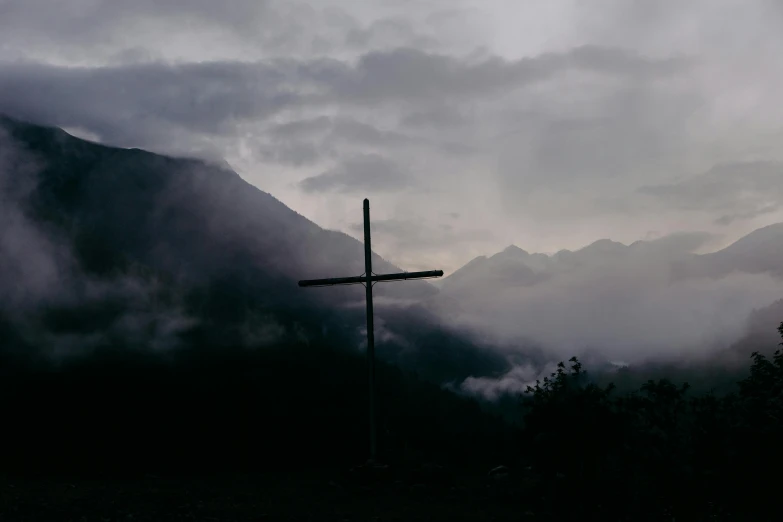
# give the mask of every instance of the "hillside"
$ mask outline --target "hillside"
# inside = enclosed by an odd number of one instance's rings
[[[363,245],[344,233],[323,229],[243,180],[233,170],[195,160],[166,157],[135,149],[118,149],[80,140],[60,130],[4,118],[0,119],[2,137],[2,188],[11,205],[7,205],[2,247],[10,266],[0,284],[9,298],[0,310],[0,326],[7,334],[2,354],[28,355],[42,350],[58,357],[120,344],[164,350],[198,343],[214,346],[266,346],[301,341],[334,343],[350,351],[361,344],[364,321],[363,294],[361,286],[302,290],[295,283],[299,279],[363,273]],[[377,323],[387,335],[379,335],[379,356],[394,363],[404,347],[407,366],[434,380],[502,370],[504,360],[479,350],[442,325],[424,321],[378,299]],[[375,295],[413,303],[438,293],[427,281],[376,285]],[[439,358],[468,351],[475,366],[462,366],[451,376],[438,367]],[[373,265],[377,272],[402,271],[375,254]],[[434,335],[442,342],[431,344]],[[431,362],[425,365],[416,354]]]
[[[732,273],[768,273],[783,278],[783,266],[779,261],[783,256],[783,223],[777,223],[756,230],[738,240],[727,247],[716,252],[689,257],[678,264],[676,275],[678,279],[699,277],[720,278]]]

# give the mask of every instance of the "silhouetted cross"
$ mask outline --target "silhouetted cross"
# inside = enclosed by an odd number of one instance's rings
[[[441,277],[444,273],[440,270],[377,275],[372,272],[369,206],[369,200],[365,199],[363,203],[364,221],[364,237],[365,271],[363,276],[308,280],[302,280],[298,282],[300,287],[344,285],[353,284],[363,284],[366,289],[367,352],[369,383],[369,409],[370,431],[370,459],[373,463],[376,459],[375,389],[374,333],[372,287],[376,282]]]

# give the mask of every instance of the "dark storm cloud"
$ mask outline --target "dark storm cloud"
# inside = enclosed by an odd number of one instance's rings
[[[197,59],[205,52],[214,56],[235,56],[238,51],[253,56],[306,56],[364,52],[371,49],[386,49],[403,46],[436,49],[439,43],[433,35],[423,33],[404,12],[400,15],[367,17],[367,6],[357,9],[355,4],[338,0],[322,0],[316,3],[305,0],[228,0],[221,2],[206,0],[79,0],[73,2],[52,2],[48,0],[3,0],[0,4],[0,55],[4,54],[3,39],[15,56],[60,56],[81,64],[94,58],[114,64],[146,58],[150,54],[165,56],[188,54]],[[362,11],[363,16],[355,16],[355,11]]]
[[[510,61],[495,57],[475,61],[428,53],[415,49],[399,49],[388,52],[374,52],[363,55],[352,73],[340,78],[334,77],[335,92],[343,99],[357,103],[395,100],[409,102],[488,95],[504,90],[523,87],[567,71],[591,71],[606,75],[630,76],[639,79],[651,79],[657,76],[681,72],[689,63],[680,59],[654,60],[617,49],[583,46],[564,53],[548,53],[536,57]]]
[[[129,40],[137,39],[144,44],[154,46],[154,42],[144,42],[143,36],[151,31],[139,31],[139,27],[153,27],[166,28],[169,34],[197,33],[205,28],[218,28],[235,35],[263,41],[266,46],[283,47],[297,38],[300,33],[307,33],[307,23],[313,17],[313,7],[303,3],[286,3],[268,0],[227,0],[223,2],[208,0],[100,0],[68,2],[52,2],[48,0],[6,0],[0,4],[0,31],[6,39],[16,39],[30,46],[55,43],[60,46],[90,47],[96,44],[111,46]],[[158,31],[152,31],[153,36],[161,36]]]
[[[562,54],[549,54],[514,62],[493,58],[474,63],[459,59],[410,49],[367,53],[355,64],[329,59],[305,60],[270,60],[259,62],[218,62],[181,64],[150,63],[110,67],[78,68],[58,67],[32,63],[0,63],[0,111],[51,124],[82,127],[99,135],[106,141],[144,145],[160,141],[170,127],[201,133],[230,133],[237,122],[267,118],[288,107],[316,107],[339,103],[347,106],[381,102],[421,105],[433,100],[487,95],[520,87],[575,68],[610,74],[641,76],[671,72],[682,66],[677,60],[656,61],[609,49],[582,47]],[[338,119],[336,132],[372,139],[366,128]],[[398,135],[376,134],[376,140],[399,139]]]
[[[336,117],[320,116],[320,117],[298,120],[275,125],[266,132],[269,136],[277,141],[293,140],[300,139],[326,138],[330,141],[342,141],[376,146],[380,145],[388,146],[410,145],[418,141],[411,137],[395,131],[383,130],[375,126],[350,117]]]
[[[96,133],[107,142],[143,144],[152,143],[171,128],[210,134],[232,131],[230,126],[238,120],[267,117],[300,100],[301,96],[288,81],[293,65],[280,62],[258,64],[217,62],[179,65],[147,64],[118,67],[78,68],[57,67],[28,63],[0,64],[0,111],[22,118],[54,125],[79,126]]]
[[[336,154],[332,149],[326,148],[323,144],[303,141],[297,141],[291,140],[280,142],[263,144],[258,147],[258,152],[261,160],[265,162],[298,167],[318,164],[326,157]]]
[[[392,192],[403,190],[413,186],[414,182],[411,176],[400,165],[389,159],[376,154],[363,154],[345,159],[337,166],[319,175],[305,179],[299,185],[302,191],[310,193],[335,191],[344,193],[365,191]]]
[[[674,183],[643,187],[639,189],[640,193],[654,198],[659,204],[674,209],[692,211],[724,212],[728,209],[734,210],[735,214],[727,214],[719,218],[720,224],[727,224],[736,219],[750,219],[761,214],[774,211],[783,201],[783,163],[773,162],[738,162],[719,165],[700,175]]]
[[[461,127],[467,124],[471,121],[463,112],[458,105],[437,105],[437,106],[408,114],[401,119],[401,123],[405,126],[413,128],[435,129]]]
[[[436,136],[415,136],[392,130],[387,130],[351,117],[332,117],[322,116],[273,125],[265,132],[261,139],[267,139],[258,148],[261,160],[265,161],[294,166],[315,165],[324,160],[334,160],[356,154],[375,152],[380,154],[384,153],[405,154],[414,150],[432,153],[442,152],[454,156],[475,154],[477,149],[468,144],[440,139]]]
[[[371,150],[381,151],[402,147],[409,147],[425,145],[421,139],[417,140],[399,132],[380,129],[373,125],[348,117],[332,117],[323,116],[304,119],[274,125],[265,131],[264,136],[268,141],[258,147],[262,160],[295,166],[312,165],[327,159],[336,159],[341,156],[350,155],[350,150],[367,153]]]
[[[271,137],[277,140],[282,140],[308,138],[315,137],[321,135],[332,128],[333,124],[332,118],[325,116],[314,117],[316,118],[301,119],[275,125],[265,132]]]
[[[498,165],[501,182],[511,198],[532,193],[543,186],[560,190],[600,190],[608,183],[641,179],[677,168],[677,162],[686,152],[687,115],[699,109],[702,102],[694,96],[659,91],[652,85],[645,82],[630,81],[619,86],[608,87],[593,97],[591,108],[569,114],[565,111],[557,111],[557,93],[546,99],[550,113],[536,112],[519,115],[519,130],[497,139],[499,154]],[[575,94],[566,89],[563,98]],[[605,201],[600,205],[608,210]]]
[[[398,18],[385,18],[374,21],[367,27],[354,27],[345,34],[345,41],[348,46],[362,50],[394,42],[407,42],[410,46],[422,49],[431,49],[437,47],[438,43],[434,38],[418,33],[406,19]]]
[[[333,125],[333,136],[337,139],[355,143],[360,143],[373,146],[384,146],[393,147],[411,145],[418,141],[413,138],[405,135],[398,132],[378,129],[377,127],[349,118],[339,118],[334,120]]]
[[[128,21],[150,17],[167,19],[174,18],[184,18],[201,20],[238,27],[244,26],[249,27],[263,16],[272,14],[269,0],[229,0],[219,3],[208,0],[95,0],[88,2],[75,2],[63,3],[44,0],[8,0],[0,4],[0,29],[6,33],[16,31],[40,32],[71,41],[75,39],[92,39],[99,33],[109,33]]]
[[[263,136],[266,140],[259,145],[257,151],[262,161],[298,167],[308,165],[315,165],[327,158],[336,158],[337,153],[333,146],[325,141],[325,137],[333,127],[332,118],[325,116],[303,119],[273,125],[265,131]]]
[[[713,222],[717,225],[727,226],[737,221],[750,220],[776,211],[783,207],[783,203],[774,203],[758,209],[750,211],[732,214],[727,214],[720,217]]]

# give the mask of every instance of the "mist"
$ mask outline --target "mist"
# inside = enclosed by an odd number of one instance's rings
[[[72,268],[73,261],[66,246],[55,241],[27,217],[24,207],[30,194],[35,188],[38,165],[33,159],[22,152],[4,129],[0,127],[0,193],[3,197],[3,204],[0,208],[0,251],[2,262],[0,274],[0,290],[5,296],[0,305],[5,313],[20,313],[43,302],[56,301],[61,294],[62,281],[68,278],[67,272]]]
[[[118,345],[157,352],[172,349],[180,344],[179,335],[195,324],[195,319],[189,316],[175,296],[167,296],[162,284],[154,278],[128,272],[99,277],[82,268],[71,241],[58,228],[36,216],[36,193],[41,182],[39,175],[46,166],[46,158],[32,152],[0,126],[0,192],[4,200],[0,212],[0,292],[4,297],[0,305],[0,317],[13,329],[17,344],[23,346],[25,356],[40,355],[54,362],[92,353],[95,349]],[[12,347],[11,339],[6,339],[1,349],[6,350]]]
[[[652,283],[644,289],[635,281],[618,280],[614,275],[586,282],[582,280],[544,284],[528,289],[490,289],[475,297],[476,303],[462,303],[470,312],[457,320],[461,323],[469,325],[505,341],[515,338],[528,338],[555,356],[580,355],[588,351],[608,359],[636,363],[657,359],[706,357],[711,353],[727,346],[742,334],[748,316],[753,310],[770,304],[783,295],[783,282],[768,275],[737,274],[715,281],[696,280],[674,285]]]
[[[432,300],[433,307],[450,323],[488,341],[511,359],[517,354],[537,354],[536,362],[514,363],[512,369],[499,378],[475,377],[462,381],[461,390],[494,399],[503,393],[523,393],[526,387],[551,372],[557,362],[576,356],[602,371],[617,366],[641,367],[652,364],[670,364],[706,367],[727,364],[724,354],[743,338],[764,331],[773,334],[781,318],[774,314],[757,314],[783,297],[783,279],[773,273],[776,260],[767,260],[768,271],[759,272],[756,265],[748,267],[739,263],[724,275],[700,275],[701,263],[711,256],[692,254],[701,241],[682,249],[682,238],[671,237],[651,242],[638,242],[630,246],[602,241],[575,252],[564,251],[551,256],[531,255],[513,247],[488,259],[479,258],[443,282],[440,295]],[[683,264],[696,267],[684,277],[680,269]],[[775,345],[753,347],[768,353]]]

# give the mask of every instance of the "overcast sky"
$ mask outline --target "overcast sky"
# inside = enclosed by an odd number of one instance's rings
[[[783,220],[783,102],[783,3],[777,0],[691,0],[687,2],[632,0],[309,0],[68,0],[0,0],[0,112],[68,128],[71,132],[110,144],[172,153],[224,157],[244,178],[320,225],[361,237],[361,199],[371,198],[375,251],[406,269],[454,269],[478,254],[491,254],[513,243],[533,253],[578,248],[602,237],[627,243],[683,230],[715,233],[714,249],[760,226]]]

